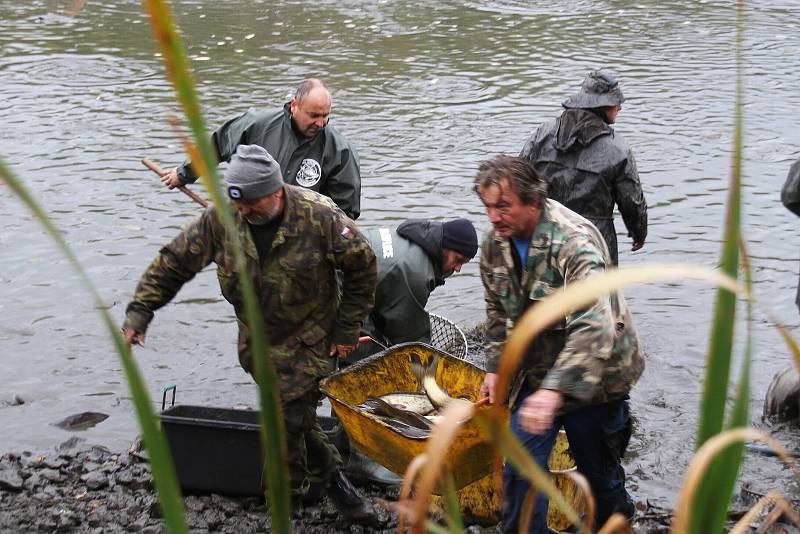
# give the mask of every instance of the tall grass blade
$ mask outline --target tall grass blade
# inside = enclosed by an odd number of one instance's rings
[[[505,418],[497,418],[495,410],[480,410],[474,416],[474,420],[481,428],[487,437],[520,474],[528,479],[537,490],[548,497],[552,505],[556,506],[572,524],[578,526],[583,534],[591,534],[591,529],[581,519],[577,512],[564,497],[555,485],[549,474],[530,455],[522,444],[511,431]]]
[[[796,526],[800,526],[800,518],[787,501],[775,491],[770,491],[767,495],[763,496],[734,526],[729,532],[729,534],[745,534],[751,531],[750,525],[754,522],[763,511],[770,506],[775,505],[775,507],[765,523],[759,528],[758,532],[763,532],[783,514],[787,515]]]
[[[131,348],[122,336],[120,328],[113,320],[99,294],[74,254],[42,208],[38,204],[19,179],[0,160],[0,177],[31,211],[75,269],[94,301],[112,338],[121,360],[126,379],[130,388],[137,417],[149,455],[152,473],[166,527],[172,534],[180,534],[188,532],[184,516],[183,504],[168,445],[157,423],[157,417],[143,379],[132,356]]]
[[[450,532],[456,534],[462,533],[466,530],[461,516],[459,504],[454,481],[452,474],[448,469],[443,477],[442,492],[444,514],[447,525]]]
[[[414,484],[420,472],[425,466],[427,462],[427,455],[423,453],[413,458],[407,467],[404,475],[399,497],[399,502],[405,505],[409,502]],[[398,533],[405,533],[405,523],[407,519],[413,524],[417,521],[413,516],[413,512],[410,506],[403,506],[398,513]]]
[[[690,532],[722,532],[727,518],[727,511],[735,490],[736,482],[744,455],[744,443],[736,442],[719,454],[709,467],[707,476],[702,480],[700,489],[692,506],[693,511]],[[745,349],[740,374],[740,379],[733,405],[726,425],[726,429],[749,427],[750,383],[752,352],[752,338],[753,304],[749,299],[746,304],[747,313]],[[741,254],[745,287],[748,292],[752,291],[751,269],[745,245],[741,242]]]
[[[214,207],[231,243],[244,299],[247,320],[250,327],[255,379],[259,386],[262,449],[265,458],[266,488],[274,530],[280,533],[291,532],[289,484],[285,431],[282,414],[277,376],[267,352],[267,343],[263,319],[252,281],[248,275],[245,259],[235,223],[216,172],[217,162],[216,155],[207,132],[182,41],[178,35],[174,19],[167,3],[162,0],[144,0],[145,7],[149,14],[154,34],[162,52],[168,76],[173,84],[193,135],[194,144],[186,147],[196,173],[200,175],[214,203]]]
[[[736,295],[721,287],[717,294],[707,360],[703,394],[701,401],[697,446],[701,446],[709,439],[721,431],[724,423],[730,376],[736,314]],[[742,64],[743,6],[740,1],[737,13],[736,55],[737,70],[732,165],[724,235],[721,256],[721,270],[733,278],[738,278],[740,241],[741,237],[741,188],[743,121],[743,69]],[[743,455],[743,444],[737,443],[724,451],[711,465],[693,504],[689,532],[695,534],[714,534],[723,530],[730,501]],[[751,347],[750,330],[748,325],[748,337],[739,390],[729,424],[735,426],[746,426],[748,422],[750,355]],[[752,313],[752,306],[748,304],[749,320]]]
[[[749,441],[760,441],[771,447],[785,463],[794,470],[795,476],[800,477],[800,470],[798,470],[794,459],[780,443],[769,435],[751,428],[737,428],[720,433],[708,440],[695,454],[687,469],[683,484],[675,508],[675,513],[670,530],[670,534],[683,534],[689,531],[691,518],[695,511],[692,506],[703,481],[707,475],[708,469],[717,456],[735,443]]]
[[[596,534],[632,534],[633,530],[628,520],[621,514],[615,512]]]
[[[699,266],[665,264],[641,267],[621,268],[602,273],[569,285],[564,290],[549,297],[528,311],[522,316],[509,336],[499,363],[496,390],[495,410],[501,411],[506,403],[509,387],[529,343],[543,330],[558,319],[563,317],[572,310],[579,309],[592,303],[602,296],[609,293],[637,283],[651,282],[667,279],[690,279],[706,281],[738,293],[746,292],[735,280],[715,270]]]
[[[720,288],[717,297],[707,363],[706,378],[700,416],[700,424],[697,442],[698,449],[708,439],[722,430],[727,395],[735,316],[736,297],[730,292]],[[736,61],[737,74],[732,166],[720,266],[721,270],[733,278],[738,279],[740,226],[743,119],[743,81],[742,48],[744,16],[743,9],[743,2],[739,1],[737,10]]]
[[[800,346],[783,324],[773,319],[772,321],[776,326],[791,352],[796,369],[800,372]]]
[[[446,455],[462,424],[473,416],[475,412],[475,404],[468,402],[452,402],[447,405],[442,413],[442,418],[437,424],[427,443],[425,469],[421,471],[417,487],[417,491],[412,504],[413,518],[412,533],[421,534],[423,530],[423,520],[426,516],[432,495],[442,474],[446,461]]]

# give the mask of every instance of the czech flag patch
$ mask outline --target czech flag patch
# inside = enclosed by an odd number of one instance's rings
[[[346,239],[350,238],[352,234],[352,230],[347,226],[346,226],[341,230],[340,235]]]

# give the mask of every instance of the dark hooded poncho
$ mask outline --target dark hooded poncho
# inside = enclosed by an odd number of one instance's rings
[[[633,154],[625,141],[593,110],[573,108],[566,109],[560,117],[543,125],[535,131],[525,145],[520,156],[530,161],[536,170],[548,183],[548,196],[588,219],[600,230],[608,246],[612,262],[618,264],[618,248],[613,218],[614,204],[618,206],[629,235],[636,242],[643,242],[647,234],[647,207],[641,187]]]

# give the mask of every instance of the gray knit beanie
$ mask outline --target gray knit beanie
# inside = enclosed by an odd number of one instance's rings
[[[229,166],[225,175],[229,197],[234,200],[252,200],[271,195],[281,187],[284,183],[279,165],[265,149],[257,145],[238,145],[236,152],[232,157]]]

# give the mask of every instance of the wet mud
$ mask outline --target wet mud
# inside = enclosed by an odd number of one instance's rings
[[[29,452],[7,453],[0,456],[0,533],[111,533],[136,532],[147,534],[158,534],[166,532],[146,456],[135,451],[114,452],[102,446],[86,444],[82,438],[72,438],[50,451],[37,454]],[[185,516],[192,533],[259,533],[272,531],[271,519],[263,499],[258,497],[234,497],[213,494],[209,495],[189,495],[184,497]],[[361,493],[373,501],[383,523],[381,529],[369,529],[346,523],[325,496],[318,504],[295,509],[292,519],[294,532],[328,534],[373,532],[388,533],[397,531],[397,517],[390,509],[390,504],[398,499],[399,489],[371,484],[358,485]],[[639,500],[634,525],[634,532],[648,534],[667,534],[672,511]],[[736,498],[730,515],[731,523],[740,518],[762,496],[744,486]],[[503,528],[499,525],[467,525],[466,532],[473,534],[500,534]],[[798,534],[800,530],[780,522],[763,532]],[[766,518],[761,518],[753,526],[754,531]]]

